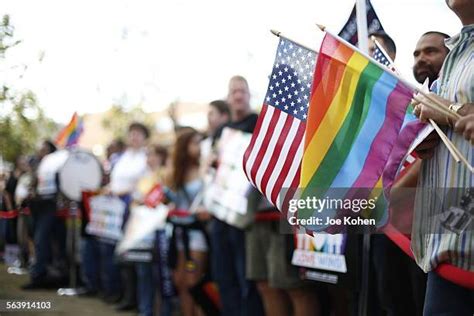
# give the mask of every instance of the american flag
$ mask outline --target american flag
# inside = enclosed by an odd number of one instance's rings
[[[373,56],[375,60],[389,68],[392,67],[392,62],[391,62],[389,57],[385,55],[383,48],[381,48],[378,42],[379,41],[374,40],[375,48],[373,54]]]
[[[373,42],[374,40],[374,46],[373,57],[374,59],[388,68],[392,71],[396,73],[397,73],[397,71],[392,60],[391,59],[377,40],[374,37]]]
[[[305,132],[307,113],[317,54],[312,51],[284,38],[280,38],[275,60],[262,110],[259,117],[249,146],[244,154],[243,167],[249,181],[271,202],[280,209],[284,200],[280,193],[289,188],[297,188],[300,180],[300,169],[304,146],[303,140]]]
[[[348,20],[344,26],[339,33],[340,38],[341,37],[355,46],[357,46],[358,42],[358,38],[356,10],[356,6],[355,4]],[[367,20],[368,33],[380,32],[384,32],[384,29],[372,5],[369,0],[366,0]]]

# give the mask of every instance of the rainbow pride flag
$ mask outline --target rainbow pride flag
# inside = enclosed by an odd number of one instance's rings
[[[371,192],[379,188],[382,193],[382,174],[405,119],[405,115],[413,94],[412,90],[402,82],[389,70],[370,60],[350,46],[330,34],[326,34],[321,46],[315,71],[306,129],[305,143],[300,182],[300,187],[305,193],[310,188],[318,188],[318,192],[323,193],[330,189],[343,188],[350,190],[361,188]],[[381,193],[372,193],[373,196]]]
[[[72,117],[70,121],[60,132],[57,137],[55,142],[59,147],[68,148],[73,146],[77,144],[79,138],[83,131],[83,125],[82,121],[78,116],[76,112],[75,112]]]

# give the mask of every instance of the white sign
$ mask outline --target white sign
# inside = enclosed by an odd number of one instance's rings
[[[126,224],[124,236],[117,248],[117,253],[121,254],[128,250],[135,249],[152,249],[155,236],[154,231],[164,229],[166,224],[166,220],[169,210],[167,206],[160,204],[156,208],[152,208],[142,205],[133,207],[131,210],[130,216]]]
[[[92,235],[117,241],[121,239],[123,234],[122,229],[123,218],[126,206],[124,202],[117,197],[113,196],[98,195],[90,198],[90,220],[86,227],[86,232]]]
[[[297,243],[296,248],[293,253],[292,262],[293,265],[303,267],[344,273],[348,272],[344,253],[347,236],[346,234],[336,234],[334,235],[322,233],[316,233],[312,236],[304,234],[297,234]]]
[[[305,250],[295,249],[293,255],[292,260],[292,264],[297,266],[330,271],[345,273],[347,272],[345,257],[344,255],[336,254],[331,254],[320,252],[311,251]]]
[[[247,203],[247,199],[246,195],[250,187],[249,181],[246,177],[242,166],[243,156],[250,142],[252,134],[229,128],[225,128],[219,141],[218,153],[219,159],[219,163],[215,177],[212,182],[207,186],[204,198],[204,202],[206,207],[215,217],[232,225],[239,227],[243,227],[248,224]]]

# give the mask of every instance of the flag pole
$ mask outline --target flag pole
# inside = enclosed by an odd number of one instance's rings
[[[461,117],[459,114],[449,110],[446,106],[439,101],[423,91],[397,74],[393,73],[396,78],[404,84],[413,90],[424,96],[427,99],[434,103],[433,104],[423,103],[425,105],[446,115],[455,121],[456,121]],[[316,24],[320,30],[329,34],[334,37],[339,41],[344,44],[366,57],[370,62],[378,67],[381,67],[380,63],[379,63],[374,59],[366,53],[351,44],[345,40],[334,34],[330,31],[324,26],[319,24]]]
[[[292,42],[308,50],[313,52],[318,53],[318,51],[317,50],[306,45],[300,43],[284,35],[279,31],[272,29],[270,30],[272,34],[278,37],[283,38]]]
[[[370,259],[370,251],[371,239],[370,234],[364,234],[363,239],[363,256],[362,260],[363,264],[362,273],[362,289],[359,300],[359,304],[358,309],[360,315],[366,315],[368,308],[368,295],[370,267],[369,261]],[[367,19],[366,0],[356,0],[356,15],[358,38],[358,49],[368,55],[368,38]]]
[[[368,53],[368,38],[367,17],[366,0],[356,0],[356,18],[357,22],[358,42],[358,46],[360,50],[366,53]]]

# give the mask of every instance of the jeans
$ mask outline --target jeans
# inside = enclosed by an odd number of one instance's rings
[[[109,240],[103,239],[99,239],[100,265],[100,271],[102,283],[102,289],[104,292],[105,296],[119,296],[122,292],[123,287],[126,286],[127,282],[125,279],[122,283],[121,268],[118,262],[116,262],[115,253],[116,241]],[[125,221],[129,211],[130,196],[126,195],[119,198],[127,205],[125,210],[124,219],[123,225],[125,225]]]
[[[165,230],[156,230],[155,246],[155,250],[157,253],[157,260],[158,262],[153,265],[153,273],[156,278],[160,291],[161,301],[161,305],[160,310],[158,315],[163,316],[171,316],[173,311],[173,303],[172,299],[176,296],[175,289],[173,283],[170,269],[168,265],[169,239],[166,234]]]
[[[2,218],[0,218],[0,251],[3,250],[3,247],[5,243],[6,233],[6,220]]]
[[[47,266],[52,262],[52,250],[53,236],[58,244],[58,258],[62,261],[66,259],[65,248],[65,232],[64,221],[55,216],[56,208],[55,200],[51,199],[52,200],[37,200],[32,208],[32,212],[34,223],[34,243],[36,259],[31,269],[31,278],[34,280],[47,275]]]
[[[53,253],[52,257],[54,266],[59,272],[61,276],[65,276],[69,273],[68,266],[67,243],[67,236],[66,219],[54,216],[53,231],[52,230],[53,245]]]
[[[18,240],[17,239],[17,218],[12,218],[10,219],[4,219],[4,234],[3,236],[6,244],[17,244]]]
[[[211,266],[213,278],[217,284],[219,289],[222,306],[222,315],[231,316],[264,315],[263,306],[258,292],[254,283],[246,279],[246,274],[245,267],[246,263],[245,252],[245,236],[244,231],[235,227],[229,225],[215,218],[212,223],[210,236],[211,244]]]
[[[470,316],[474,315],[474,290],[462,287],[444,279],[435,272],[432,271],[428,273],[427,290],[425,299],[424,316]]]
[[[99,241],[100,261],[100,270],[102,278],[102,285],[104,292],[105,296],[114,295],[120,295],[121,289],[121,281],[120,270],[118,265],[115,261],[114,253],[116,244],[110,243],[102,240]]]
[[[153,273],[153,267],[152,263],[137,263],[135,264],[137,276],[137,292],[138,308],[140,316],[153,316],[154,303],[155,293],[155,281]]]
[[[100,244],[94,237],[90,236],[86,236],[82,238],[81,250],[82,268],[82,279],[88,291],[98,291],[100,287],[100,280],[99,276],[100,270],[100,260],[98,260],[100,257]]]

